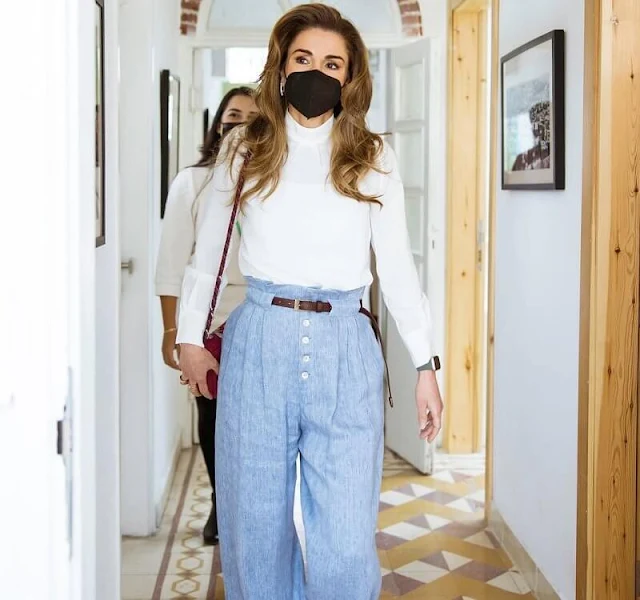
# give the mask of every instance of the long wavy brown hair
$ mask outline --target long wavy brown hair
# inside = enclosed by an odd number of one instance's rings
[[[335,121],[332,132],[332,150],[330,178],[335,189],[343,195],[365,202],[379,202],[376,196],[364,195],[359,188],[364,178],[370,170],[382,171],[378,161],[384,144],[380,136],[368,130],[365,119],[372,99],[372,80],[369,68],[367,50],[357,29],[335,9],[324,4],[315,3],[298,6],[289,11],[276,23],[270,38],[266,63],[255,94],[255,100],[259,113],[253,121],[232,137],[230,166],[237,152],[250,152],[251,156],[245,171],[246,179],[250,184],[246,186],[241,198],[241,203],[259,194],[267,199],[277,187],[288,150],[285,117],[287,106],[285,98],[280,95],[280,83],[292,41],[303,31],[314,28],[335,32],[343,37],[348,51],[349,64],[348,75],[342,91],[341,101],[335,110]]]

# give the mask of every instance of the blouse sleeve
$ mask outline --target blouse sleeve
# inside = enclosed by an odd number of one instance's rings
[[[184,273],[192,254],[195,237],[195,227],[193,215],[194,192],[192,176],[189,169],[185,169],[177,175],[172,183],[168,194],[156,266],[155,283],[156,295],[179,297]]]
[[[433,329],[429,300],[422,291],[410,244],[406,221],[404,191],[398,168],[395,154],[391,147],[385,144],[383,155],[382,195],[380,199],[382,205],[372,204],[370,217],[373,249],[376,255],[376,264],[383,297],[415,366],[418,367],[429,362],[433,355],[432,339]]]
[[[202,216],[197,227],[195,250],[191,264],[186,268],[183,281],[178,324],[177,343],[183,343],[203,346],[203,335],[207,320],[215,283],[225,243],[232,210],[232,205],[238,168],[237,160],[233,168],[233,173],[229,173],[229,165],[225,160],[214,167],[210,184],[203,191],[200,208]],[[223,273],[218,302],[226,285],[226,274]],[[232,246],[228,252],[226,268],[233,250]],[[232,239],[233,246],[235,235]]]

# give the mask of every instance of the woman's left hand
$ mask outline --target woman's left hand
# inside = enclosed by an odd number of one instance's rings
[[[431,443],[435,440],[441,428],[442,419],[443,405],[436,377],[435,371],[431,370],[425,370],[419,372],[416,390],[416,403],[417,407],[420,433],[420,438],[426,440]]]

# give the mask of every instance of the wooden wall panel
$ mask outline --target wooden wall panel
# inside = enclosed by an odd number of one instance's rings
[[[475,401],[475,318],[474,307],[476,288],[477,165],[479,149],[478,144],[478,14],[455,11],[453,17],[452,95],[450,106],[450,190],[447,216],[448,232],[447,338],[445,392],[447,407],[443,445],[447,451],[454,453],[472,452],[474,442],[475,420],[477,416]]]
[[[486,339],[486,250],[483,236],[487,226],[487,212],[489,187],[488,66],[489,33],[487,0],[467,0],[452,12],[452,48],[450,57],[449,122],[449,198],[447,214],[448,232],[447,261],[447,336],[445,384],[445,398],[447,403],[443,447],[451,453],[467,453],[479,451],[485,443]]]
[[[579,417],[579,484],[577,599],[582,600],[626,600],[635,597],[637,436],[638,428],[638,348],[640,256],[640,41],[640,3],[635,0],[589,0],[586,13],[586,113],[592,112],[594,118],[585,131],[585,224],[583,228],[583,260],[589,261],[589,280],[582,287],[580,412]]]
[[[480,451],[485,446],[486,415],[486,360],[487,354],[486,325],[486,311],[487,307],[486,290],[487,281],[486,272],[488,267],[487,256],[486,232],[488,223],[490,143],[488,115],[489,85],[488,63],[489,45],[489,11],[483,9],[478,12],[478,51],[477,55],[478,73],[477,87],[478,105],[478,143],[480,151],[477,156],[476,187],[477,191],[476,264],[475,299],[475,364],[474,375],[475,429],[473,437],[473,452]]]

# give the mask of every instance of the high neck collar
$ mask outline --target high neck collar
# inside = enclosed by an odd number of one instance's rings
[[[286,115],[286,127],[289,137],[299,142],[312,144],[324,142],[330,137],[335,118],[332,116],[324,123],[318,127],[312,128],[305,127],[299,124],[291,115],[287,110]]]

